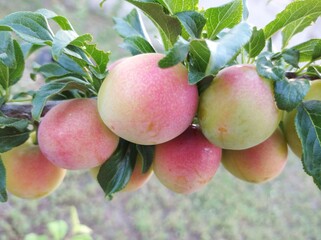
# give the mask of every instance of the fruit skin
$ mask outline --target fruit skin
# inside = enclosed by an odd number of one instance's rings
[[[198,114],[201,127],[204,134],[212,143],[224,149],[232,149],[236,150],[245,149],[257,145],[269,137],[277,128],[282,116],[282,111],[278,110],[274,100],[273,87],[273,82],[262,78],[257,74],[255,66],[244,64],[242,65],[236,65],[228,67],[220,71],[206,90],[201,94]]]
[[[300,159],[302,155],[302,148],[301,143],[296,131],[295,126],[295,117],[297,113],[296,109],[293,110],[289,112],[284,112],[283,123],[283,130],[287,141],[289,146],[293,153],[295,153]],[[311,86],[308,93],[307,94],[304,99],[305,101],[310,100],[321,100],[321,79],[317,80],[311,81]]]
[[[222,150],[211,143],[204,137],[200,129],[195,126],[191,126],[186,131],[176,138],[160,145],[156,145],[155,150],[155,155],[153,165],[154,172],[161,183],[174,192],[184,194],[189,194],[199,190],[211,180],[215,174],[220,164],[221,158]]]
[[[97,110],[97,104],[95,99],[72,99],[55,106],[47,113],[41,121],[38,132],[38,140],[40,148],[44,155],[54,164],[60,167],[71,170],[86,169],[92,168],[102,164],[114,151],[118,145],[119,137],[110,131],[101,120]]]
[[[98,98],[98,109],[102,119],[108,127],[117,135],[124,139],[134,143],[145,145],[150,145],[157,144],[171,140],[183,132],[191,123],[197,110],[198,100],[198,91],[196,85],[188,85],[188,73],[186,68],[182,64],[178,64],[172,67],[163,69],[157,66],[159,61],[164,55],[157,53],[147,53],[138,55],[124,59],[111,69],[99,91]]]
[[[6,171],[6,187],[9,192],[18,197],[28,199],[35,199],[47,196],[52,192],[57,189],[62,182],[66,174],[66,170],[53,165],[41,152],[38,146],[31,143],[31,141],[27,141],[27,142],[6,152],[1,155]]]
[[[257,183],[261,183],[272,179],[279,175],[282,171],[287,161],[288,152],[287,148],[287,144],[283,135],[280,129],[277,129],[268,139],[258,145],[248,149],[240,150],[223,150],[222,159],[222,163],[225,168],[231,173],[238,178],[248,182]]]
[[[153,174],[152,168],[149,168],[149,169],[146,173],[142,173],[142,167],[143,161],[142,163],[142,159],[139,154],[137,157],[137,160],[133,171],[128,183],[127,184],[120,192],[133,192],[138,190],[146,184],[150,179]],[[99,166],[90,170],[90,172],[95,179],[97,179],[98,171],[99,173],[100,166]]]

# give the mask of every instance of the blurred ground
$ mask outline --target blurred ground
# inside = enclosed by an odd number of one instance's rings
[[[52,220],[65,219],[70,225],[69,212],[71,205],[76,207],[80,217],[80,221],[93,229],[93,239],[110,240],[127,239],[132,240],[153,239],[176,240],[181,239],[228,240],[303,239],[316,240],[320,239],[321,213],[321,193],[313,183],[311,179],[303,171],[301,162],[294,155],[290,154],[288,163],[283,173],[276,180],[260,185],[249,184],[234,178],[221,166],[217,174],[206,188],[197,193],[187,196],[178,195],[169,191],[159,183],[155,177],[143,188],[137,192],[117,195],[112,201],[106,201],[96,181],[86,171],[77,171],[69,172],[66,179],[60,188],[53,194],[46,198],[36,201],[28,201],[9,196],[9,202],[0,205],[0,240],[21,240],[27,233],[34,232],[40,234],[46,233],[46,224]],[[58,0],[30,1],[14,0],[8,1],[0,0],[0,18],[14,11],[23,10],[34,10],[40,8],[47,8],[68,17],[79,33],[91,33],[102,49],[107,50],[112,50],[112,61],[128,54],[117,46],[122,40],[113,32],[111,16],[122,16],[129,12],[131,5],[115,0],[108,0],[102,11],[98,6],[99,1],[73,0],[68,1]],[[270,21],[289,1],[275,0],[266,5],[266,1],[248,0],[251,23],[261,27]],[[299,37],[303,38],[321,37],[320,29],[321,25],[319,21],[312,30]],[[201,4],[208,5],[212,3],[220,4],[224,1],[213,1],[201,0]]]

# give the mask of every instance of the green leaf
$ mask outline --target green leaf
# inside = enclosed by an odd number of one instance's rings
[[[14,51],[14,47],[10,32],[2,31],[0,31],[0,63],[1,63],[9,68],[14,68],[16,65],[16,61]]]
[[[24,240],[48,240],[48,237],[44,235],[39,235],[34,233],[31,233],[27,234],[24,238]]]
[[[156,52],[155,51],[154,49],[147,40],[139,36],[133,36],[131,37],[125,38],[123,43],[119,46],[121,47],[128,50],[132,55],[136,55],[144,53]]]
[[[142,158],[143,165],[142,168],[142,173],[146,173],[151,167],[153,162],[155,150],[155,146],[151,145],[137,145],[136,147],[138,152]]]
[[[52,48],[52,54],[53,58],[57,61],[59,57],[63,52],[66,47],[73,41],[78,37],[79,37],[77,33],[73,31],[67,31],[61,30],[57,32],[54,38]]]
[[[314,79],[321,79],[321,66],[317,65],[310,65],[307,69],[307,70],[306,74],[310,77]]]
[[[74,30],[71,24],[68,19],[62,16],[57,15],[56,13],[47,9],[40,9],[35,12],[42,14],[45,18],[54,20],[61,28],[63,30],[69,30],[74,31]]]
[[[190,58],[189,65],[188,80],[190,84],[195,84],[202,80],[205,76],[205,73],[211,53],[209,49],[205,40],[194,40],[190,42]]]
[[[190,1],[182,0],[159,0],[159,2],[161,2],[164,7],[165,7],[173,14],[180,12],[187,11],[193,11],[198,9],[198,0],[188,0]]]
[[[206,20],[203,15],[197,12],[193,11],[185,11],[183,12],[179,12],[175,14],[181,23],[184,28],[191,38],[199,38],[206,23]]]
[[[65,79],[60,81],[56,81],[50,82],[42,86],[36,93],[33,100],[32,101],[33,108],[32,109],[32,116],[34,120],[39,121],[43,109],[47,101],[52,97],[64,91],[70,90],[74,90],[86,91],[87,87],[85,83],[75,78],[67,78]]]
[[[293,49],[299,51],[300,55],[299,60],[301,62],[311,62],[317,60],[321,58],[321,39],[312,39],[305,42],[304,42],[292,47],[291,49]]]
[[[285,48],[289,43],[292,37],[296,34],[303,31],[305,28],[310,26],[313,21],[314,23],[320,14],[321,16],[321,10],[320,13],[312,18],[311,17],[303,18],[297,20],[287,25],[282,31],[282,47]]]
[[[251,34],[251,27],[246,23],[244,22],[239,24],[222,36],[222,38],[215,41],[207,40],[192,40],[190,43],[190,51],[189,74],[189,84],[195,84],[201,80],[205,77],[210,75],[214,75],[222,68],[232,61],[238,54],[244,45],[250,40]]]
[[[119,18],[115,17],[113,19],[115,23],[114,27],[116,31],[121,37],[125,38],[133,36],[139,36],[144,38],[147,40],[148,38],[145,32],[145,30],[142,22],[136,9],[133,9],[130,13],[123,18]]]
[[[85,225],[81,224],[79,218],[78,213],[76,207],[72,206],[70,210],[71,221],[72,227],[72,233],[73,235],[78,234],[90,234],[92,231],[92,229]]]
[[[273,34],[282,29],[283,29],[283,46],[284,48],[292,36],[301,31],[306,27],[316,20],[321,14],[321,2],[318,0],[298,0],[291,2],[281,13],[277,14],[276,18],[265,26],[264,30],[266,39],[270,38]]]
[[[168,52],[164,58],[159,61],[159,65],[161,68],[165,68],[173,66],[185,60],[189,51],[189,42],[180,37],[178,41],[175,43],[173,48]]]
[[[20,45],[21,48],[25,59],[27,58],[33,53],[39,49],[45,47],[42,45],[37,45],[27,42],[22,42]]]
[[[314,181],[321,191],[321,102],[319,101],[313,100],[302,103],[298,108],[298,111],[295,119],[295,123],[298,135],[302,144],[303,153],[302,158],[304,169],[308,175],[312,176]]]
[[[8,89],[10,84],[9,83],[10,79],[9,74],[9,68],[7,66],[0,62],[0,84],[4,90]]]
[[[2,106],[5,102],[5,98],[0,96],[0,106]]]
[[[245,45],[245,48],[248,53],[250,58],[253,58],[259,55],[264,48],[265,46],[265,38],[263,29],[258,30],[256,29],[258,28],[254,27],[250,41]]]
[[[7,127],[5,128],[0,128],[0,153],[2,153],[8,151],[14,147],[18,146],[22,144],[29,139],[29,132],[27,129],[23,132],[18,131],[16,128],[11,127]]]
[[[2,114],[2,112],[0,112],[0,128],[11,127],[15,128],[20,131],[21,131],[25,130],[28,126],[30,122],[26,119],[16,118],[8,117]]]
[[[16,66],[13,68],[9,68],[9,78],[10,78],[9,82],[9,86],[11,86],[18,82],[22,77],[24,72],[25,66],[25,62],[23,53],[21,48],[19,44],[16,40],[13,41],[14,45],[14,51],[16,62]]]
[[[200,72],[192,67],[190,67],[190,70],[188,74],[188,80],[189,84],[191,84],[192,85],[197,83],[204,79],[206,76],[204,72]]]
[[[160,34],[162,38],[165,49],[165,50],[169,49],[173,46],[176,41],[182,30],[181,25],[178,19],[165,13],[163,7],[158,3],[145,1],[143,0],[126,0],[129,2],[142,10],[153,22],[160,32]]]
[[[291,79],[293,80],[283,79],[285,80],[276,81],[274,87],[274,93],[277,105],[279,109],[283,110],[290,111],[297,107],[303,100],[310,88],[310,85],[309,80],[305,79]]]
[[[38,68],[36,69],[36,73],[40,73],[45,79],[45,80],[53,78],[54,79],[59,78],[72,74],[72,72],[67,70],[57,63],[47,63],[49,64],[42,65]]]
[[[207,45],[206,40],[194,40],[190,42],[190,49],[191,59],[190,63],[193,68],[196,69],[201,72],[205,72],[211,54],[210,50]]]
[[[222,31],[223,29],[228,28],[232,28],[236,25],[240,23],[242,21],[243,13],[243,1],[241,0],[235,0],[228,3],[226,4],[218,7],[212,8],[210,8],[205,11],[206,25],[208,37],[208,39],[212,39],[212,40],[216,38],[218,33]]]
[[[63,220],[59,220],[48,223],[47,226],[48,230],[52,236],[54,240],[60,240],[64,239],[68,232],[68,224]]]
[[[71,42],[70,45],[77,47],[78,47],[79,51],[83,51],[86,55],[82,55],[82,59],[87,59],[86,56],[89,56],[87,63],[91,69],[94,75],[99,78],[104,79],[107,73],[106,67],[109,61],[109,58],[110,52],[101,50],[98,49],[96,44],[91,43],[92,39],[92,36],[88,34],[85,34],[78,37]],[[89,61],[90,58],[91,61]],[[92,62],[93,59],[94,62]]]
[[[216,74],[216,73],[233,59],[250,39],[252,31],[250,27],[247,23],[243,22],[236,26],[227,33],[220,39],[216,41],[212,41],[208,40],[206,42],[209,49],[211,53],[210,58],[208,62],[205,74],[208,75]]]
[[[76,235],[71,237],[71,240],[93,240],[93,239],[90,235],[86,234],[79,234],[81,235]]]
[[[16,40],[13,40],[12,43],[13,51],[11,52],[12,56],[9,57],[14,60],[14,65],[10,67],[5,65],[5,64],[0,61],[0,85],[5,89],[7,89],[14,84],[19,81],[22,76],[24,69],[25,65],[24,58],[22,51],[19,44]]]
[[[42,14],[30,12],[26,12],[22,11],[23,12],[16,12],[8,15],[0,21],[0,28],[5,27],[9,28],[15,32],[19,36],[26,41],[34,44],[41,45],[50,45],[53,39],[53,34],[51,30],[46,19]]]
[[[284,66],[283,59],[277,58],[279,59],[272,59],[275,55],[269,52],[265,52],[259,55],[256,65],[256,68],[259,75],[264,78],[275,81],[284,80],[285,78],[285,70]]]
[[[296,68],[300,68],[299,67],[300,52],[298,50],[292,49],[286,49],[282,52],[282,56],[285,62]]]
[[[117,148],[110,158],[106,161],[103,164],[100,168],[97,178],[98,181],[106,196],[112,198],[113,194],[123,189],[127,184],[130,178],[135,165],[136,160],[137,156],[137,151],[135,145],[122,139],[121,138]]]
[[[6,188],[6,172],[3,162],[1,158],[1,154],[0,157],[0,202],[6,202],[8,199]]]
[[[243,17],[243,20],[246,21],[247,20],[249,15],[249,11],[247,7],[247,2],[246,4],[247,0],[242,0],[243,4],[243,15],[242,13]]]
[[[72,56],[64,54],[62,54],[59,58],[57,62],[67,70],[74,73],[74,74],[86,77],[89,75],[84,71],[83,67],[88,65],[82,61],[77,61],[78,58],[73,58]]]

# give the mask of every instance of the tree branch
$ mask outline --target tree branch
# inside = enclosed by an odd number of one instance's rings
[[[31,103],[27,104],[9,103],[3,104],[5,105],[0,106],[0,112],[9,117],[19,118],[24,119],[32,120],[32,116],[31,112],[32,108],[32,104]],[[48,101],[44,108],[42,113],[41,116],[43,116],[53,107],[59,103],[60,103],[64,100],[60,101]]]

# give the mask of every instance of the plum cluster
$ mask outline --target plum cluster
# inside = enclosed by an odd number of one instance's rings
[[[182,63],[168,68],[160,68],[157,63],[165,56],[157,53],[149,53],[121,59],[109,67],[109,72],[99,91],[97,99],[74,99],[62,102],[50,110],[41,120],[37,134],[38,146],[28,142],[4,154],[3,158],[7,173],[7,187],[10,192],[22,198],[36,198],[45,196],[57,188],[62,181],[67,170],[91,169],[92,176],[96,177],[100,167],[114,152],[121,138],[140,145],[155,145],[155,149],[152,167],[147,173],[142,173],[142,160],[139,154],[129,183],[122,191],[135,191],[147,182],[154,172],[161,183],[174,192],[186,194],[199,190],[211,180],[222,162],[225,168],[235,176],[245,181],[259,183],[272,179],[279,175],[286,164],[288,152],[288,142],[295,153],[301,147],[294,128],[294,112],[284,114],[284,126],[286,138],[279,127],[283,114],[276,106],[273,93],[273,83],[259,76],[254,65],[235,65],[227,67],[220,71],[205,90],[199,94],[197,86],[188,84],[188,70]],[[316,81],[315,86],[321,83]]]

